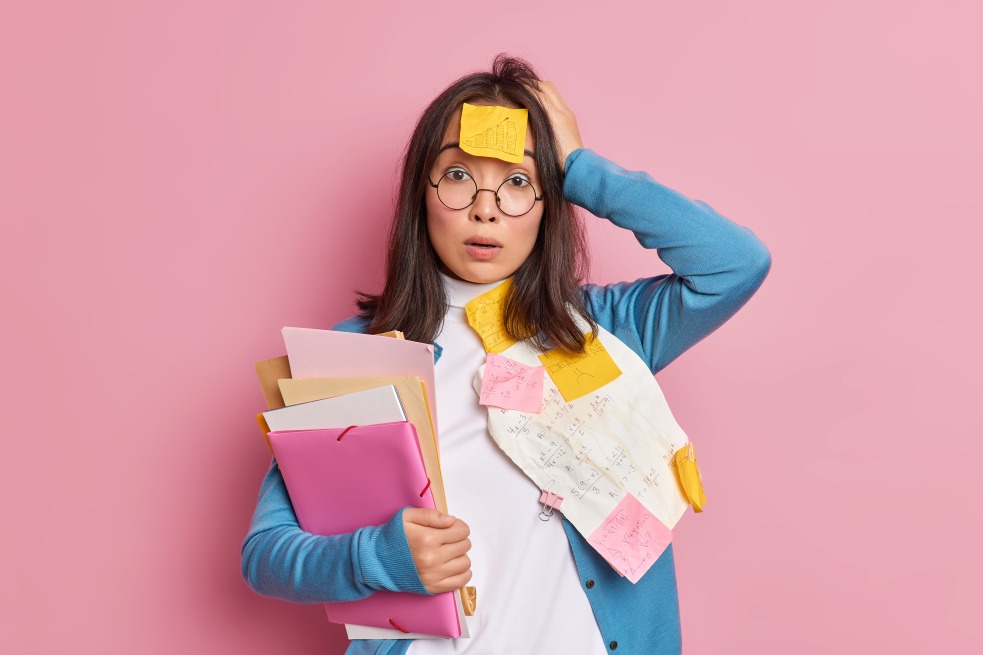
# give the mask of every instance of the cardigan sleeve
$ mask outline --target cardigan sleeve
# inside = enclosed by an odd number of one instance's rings
[[[305,532],[300,528],[277,463],[274,459],[262,483],[257,504],[249,530],[243,542],[241,565],[242,575],[250,587],[258,593],[300,603],[347,601],[367,597],[377,590],[401,591],[428,594],[416,570],[403,527],[401,509],[384,525],[363,527],[351,533],[329,536],[321,536]]]
[[[602,286],[589,284],[583,287],[585,302],[593,317],[632,348],[643,358],[655,374],[734,315],[762,284],[771,267],[769,250],[750,230],[729,220],[702,201],[689,199],[654,180],[648,173],[628,171],[589,150],[577,149],[567,159],[563,193],[569,201],[632,232],[643,247],[656,250],[659,257],[674,271],[670,274]]]
[[[281,473],[275,458],[261,486],[257,504],[251,524],[242,546],[241,568],[243,577],[251,588],[261,594],[301,603],[344,601],[365,598],[377,590],[385,590],[428,594],[415,567],[404,530],[401,509],[384,525],[363,527],[352,533],[330,536],[313,535],[300,528]],[[367,322],[356,317],[335,325],[332,329],[350,332],[364,331]]]

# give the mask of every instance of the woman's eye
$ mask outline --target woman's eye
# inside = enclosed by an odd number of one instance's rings
[[[513,187],[520,188],[525,186],[529,184],[529,180],[523,176],[516,174],[506,179],[506,184]]]
[[[457,182],[461,182],[470,179],[470,175],[462,169],[450,169],[445,175],[452,181]]]

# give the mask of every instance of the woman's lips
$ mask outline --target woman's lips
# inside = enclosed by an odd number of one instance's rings
[[[465,243],[468,254],[476,259],[483,260],[490,260],[497,256],[502,249],[499,245],[476,242]]]

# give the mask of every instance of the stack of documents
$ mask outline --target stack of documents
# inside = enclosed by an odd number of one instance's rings
[[[432,346],[404,340],[399,333],[388,334],[397,338],[298,328],[283,328],[287,356],[261,362],[255,365],[269,409],[257,418],[276,457],[302,530],[325,535],[349,533],[361,527],[386,523],[402,506],[431,507],[448,513],[436,441]],[[411,638],[468,636],[464,615],[473,612],[473,590],[429,596],[381,591],[359,601],[325,604],[330,622],[345,623],[350,638]]]

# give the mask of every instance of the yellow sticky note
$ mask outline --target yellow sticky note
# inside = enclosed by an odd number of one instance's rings
[[[695,512],[702,512],[703,506],[707,503],[702,483],[702,478],[696,461],[695,452],[692,444],[688,444],[675,452],[674,459],[680,483],[685,495],[692,506]]]
[[[472,155],[498,158],[513,163],[521,163],[524,158],[524,148],[528,117],[528,109],[513,109],[495,106],[475,106],[464,102],[462,112],[459,145],[461,149]]]
[[[549,375],[566,401],[571,402],[598,389],[621,375],[620,370],[602,343],[588,333],[586,347],[584,353],[574,353],[561,349],[555,349],[539,356]]]
[[[504,329],[504,299],[512,282],[510,278],[493,289],[471,300],[465,307],[466,314],[471,327],[477,331],[481,338],[486,351],[492,353],[500,353],[517,342]]]

